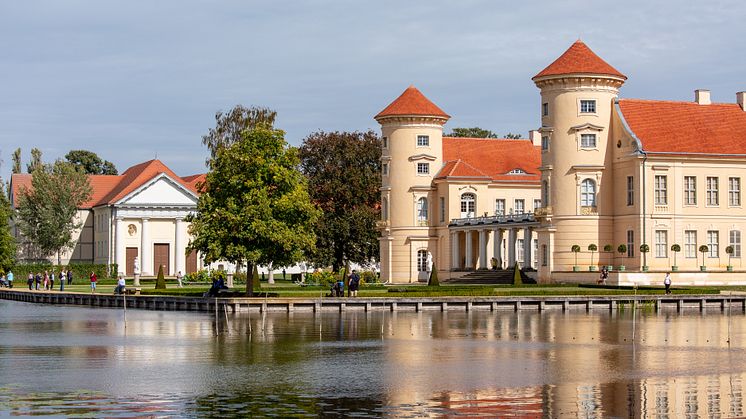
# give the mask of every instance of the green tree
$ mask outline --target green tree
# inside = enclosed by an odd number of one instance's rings
[[[263,126],[242,132],[240,140],[228,146],[219,146],[214,156],[208,160],[209,170],[202,185],[196,213],[186,218],[191,224],[192,239],[189,244],[189,250],[199,250],[207,263],[223,259],[235,263],[244,262],[248,272],[252,272],[256,264],[286,266],[302,260],[304,250],[313,248],[315,241],[313,226],[320,213],[311,202],[304,177],[297,169],[299,162],[297,149],[288,146],[284,139],[284,132]],[[247,279],[246,289],[247,295],[253,295],[253,275]]]
[[[271,128],[274,124],[277,112],[267,108],[259,107],[246,107],[242,105],[238,105],[226,113],[219,111],[215,114],[216,124],[215,128],[211,128],[206,135],[202,136],[202,143],[208,148],[213,159],[216,155],[218,149],[229,146],[242,140],[244,131],[261,126]]]
[[[17,148],[13,153],[12,158],[13,164],[12,169],[12,173],[16,174],[21,173],[21,148]]]
[[[316,250],[308,253],[309,261],[318,266],[332,266],[336,273],[346,261],[365,265],[379,256],[379,245],[376,221],[380,218],[381,140],[374,131],[360,132],[327,132],[319,131],[305,138],[299,150],[301,170],[307,178],[310,196],[323,212],[314,229],[316,236]]]
[[[445,136],[454,137],[480,138],[498,138],[497,134],[489,130],[484,129],[477,127],[473,127],[469,128],[453,128],[452,132]]]
[[[31,189],[22,188],[19,195],[17,219],[19,228],[24,237],[28,242],[35,256],[40,257],[47,257],[57,254],[58,265],[61,263],[61,252],[66,249],[70,249],[76,243],[72,233],[83,224],[76,219],[77,209],[90,198],[92,192],[86,175],[77,169],[71,164],[59,160],[52,164],[42,164],[32,172]]]
[[[31,153],[31,162],[27,166],[27,173],[33,173],[35,170],[43,165],[42,158],[42,153],[40,149],[36,148],[32,148]]]
[[[83,172],[87,174],[102,175],[117,175],[118,171],[113,163],[106,160],[102,160],[96,153],[86,150],[72,150],[65,155],[65,159],[70,163],[82,169]]]
[[[10,228],[9,221],[13,213],[8,200],[4,194],[0,193],[0,270],[6,272],[15,264],[16,252],[16,243]]]

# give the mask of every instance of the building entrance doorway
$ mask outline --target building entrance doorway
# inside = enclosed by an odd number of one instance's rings
[[[164,275],[170,275],[170,270],[169,257],[170,253],[169,249],[169,244],[157,243],[154,246],[153,258],[154,266],[153,274],[157,275],[160,266],[163,265],[163,269]]]
[[[126,247],[126,258],[125,275],[129,276],[134,275],[134,262],[136,257],[138,257],[138,247]],[[123,267],[119,267],[120,270]]]

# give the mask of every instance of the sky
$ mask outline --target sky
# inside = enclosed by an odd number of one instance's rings
[[[297,146],[314,131],[380,130],[373,117],[412,84],[452,117],[445,128],[479,126],[503,135],[509,132],[524,134],[540,125],[540,95],[531,78],[564,52],[577,39],[581,39],[597,54],[628,77],[619,97],[692,101],[695,88],[711,89],[713,102],[735,102],[735,92],[746,90],[746,1],[569,0],[565,1],[434,1],[319,1],[69,0],[0,0],[0,175],[9,178],[12,150],[22,147],[24,171],[32,146],[42,149],[45,162],[61,158],[71,149],[88,149],[115,163],[121,172],[132,165],[157,157],[181,176],[204,172],[206,152],[200,137],[215,125],[215,113],[238,105],[270,107],[278,112],[276,126],[286,131],[286,141]]]

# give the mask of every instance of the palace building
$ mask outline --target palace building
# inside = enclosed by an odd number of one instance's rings
[[[204,174],[183,177],[179,177],[159,160],[152,160],[130,167],[120,175],[88,175],[92,193],[91,198],[79,208],[76,217],[82,227],[75,232],[76,244],[72,250],[62,255],[62,264],[75,263],[118,264],[118,270],[130,277],[134,272],[135,257],[139,259],[140,269],[143,276],[157,275],[159,265],[163,265],[165,275],[174,275],[178,272],[190,273],[202,268],[202,263],[196,252],[185,254],[189,240],[188,223],[184,221],[186,215],[196,210],[198,197],[197,183],[204,180]],[[21,188],[31,188],[31,174],[13,174],[11,178],[11,204],[15,207]],[[27,261],[33,258],[28,252],[16,228],[15,234],[20,243],[21,259]],[[56,257],[49,259],[56,262]]]
[[[619,93],[627,77],[594,53],[580,40],[531,79],[540,91],[538,107],[541,125],[524,140],[456,138],[442,136],[449,116],[412,86],[374,117],[381,125],[383,134],[380,239],[382,280],[397,283],[425,281],[430,262],[443,278],[455,278],[471,271],[513,266],[517,262],[540,281],[596,281],[600,266],[613,266],[611,281],[622,283],[660,283],[664,271],[673,271],[674,284],[746,283],[746,272],[742,272],[741,233],[746,227],[746,210],[742,202],[742,178],[746,178],[746,92],[736,93],[736,103],[711,103],[709,90],[696,90],[694,102],[619,99]]]

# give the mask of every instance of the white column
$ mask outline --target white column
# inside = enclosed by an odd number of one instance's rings
[[[179,270],[182,274],[185,274],[185,252],[186,244],[183,235],[183,218],[175,218],[175,238],[174,245],[175,249],[174,258],[175,269],[173,273],[175,275]]]
[[[148,276],[156,274],[151,270],[153,269],[152,248],[152,243],[150,242],[148,218],[142,218],[141,235],[140,263],[142,276]]]
[[[118,266],[117,271],[122,273],[126,273],[126,250],[124,241],[125,229],[124,221],[122,217],[116,217],[115,226],[115,260]]]
[[[493,247],[493,254],[497,261],[497,267],[502,268],[503,261],[502,248],[503,234],[503,230],[498,228],[494,230]]]
[[[479,229],[479,269],[487,269],[487,234],[486,236],[487,231],[484,229]]]
[[[455,269],[459,268],[459,232],[451,232],[451,254],[452,258],[451,263],[451,269]]]
[[[465,230],[465,261],[464,268],[469,269],[473,269],[474,267],[473,260],[472,239],[470,230]]]
[[[508,264],[507,268],[510,269],[515,266],[516,258],[516,242],[517,236],[516,232],[517,232],[515,228],[509,228],[508,231],[508,241],[507,246],[508,260]]]
[[[525,227],[524,232],[524,266],[529,267],[533,267],[533,257],[532,253],[533,249],[533,244],[532,231],[529,227]]]

